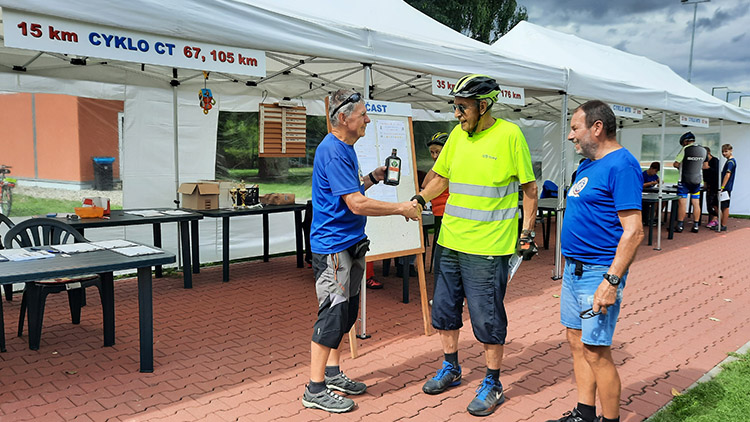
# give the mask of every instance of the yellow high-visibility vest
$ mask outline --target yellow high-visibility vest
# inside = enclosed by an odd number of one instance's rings
[[[520,185],[535,180],[528,145],[519,127],[513,123],[497,119],[493,126],[471,137],[457,125],[451,133],[433,168],[436,173],[449,179],[449,195],[443,218],[438,242],[441,246],[466,253],[480,255],[507,255],[514,252],[518,236],[518,191]]]

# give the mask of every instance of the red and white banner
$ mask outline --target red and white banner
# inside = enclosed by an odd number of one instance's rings
[[[53,52],[82,57],[91,57],[206,71],[214,71],[242,75],[262,77],[266,75],[266,63],[265,52],[256,50],[186,40],[160,35],[151,34],[29,13],[3,8],[4,43],[6,47],[18,48],[46,52]]]
[[[523,106],[525,105],[525,96],[523,88],[515,87],[504,85],[500,85],[500,93],[498,96],[498,102],[505,104]],[[432,76],[432,93],[435,95],[446,96],[450,96],[451,90],[458,80],[439,76]]]
[[[708,128],[709,126],[709,119],[704,117],[689,116],[685,115],[680,115],[680,123],[681,125],[697,127]]]

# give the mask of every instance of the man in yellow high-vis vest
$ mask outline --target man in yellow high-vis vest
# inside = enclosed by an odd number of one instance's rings
[[[461,369],[458,363],[458,343],[464,300],[468,304],[474,335],[484,346],[487,369],[486,375],[467,409],[472,415],[483,416],[491,414],[504,400],[503,389],[499,377],[507,331],[507,318],[503,302],[507,285],[509,260],[512,253],[521,252],[527,260],[536,252],[534,225],[537,208],[537,188],[527,143],[519,127],[513,123],[492,117],[490,110],[501,90],[495,80],[485,75],[467,75],[459,80],[450,93],[454,96],[454,114],[460,123],[452,131],[432,170],[438,175],[414,198],[423,205],[449,187],[450,191],[435,252],[435,288],[432,312],[432,325],[439,331],[444,355],[443,367],[422,388],[426,394],[438,394],[461,383]],[[524,222],[520,239],[518,232],[518,187],[523,190]]]

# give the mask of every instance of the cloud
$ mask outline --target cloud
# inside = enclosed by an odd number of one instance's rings
[[[696,28],[711,30],[722,27],[730,23],[747,15],[750,8],[750,4],[744,3],[746,4],[741,4],[736,7],[726,10],[719,8],[715,11],[712,17],[708,18],[700,18],[696,20]]]

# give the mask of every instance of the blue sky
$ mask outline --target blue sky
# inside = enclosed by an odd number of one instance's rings
[[[602,44],[608,45],[630,53],[640,55],[669,66],[679,75],[687,80],[694,5],[681,4],[680,0],[517,0],[518,4],[526,7],[532,23]],[[711,94],[712,87],[728,86],[730,90],[750,95],[750,0],[712,0],[698,4],[692,74],[692,83]],[[728,89],[715,89],[715,95],[723,100],[726,96]],[[739,93],[731,93],[728,101],[737,104]],[[750,97],[743,97],[743,107],[750,107]]]

